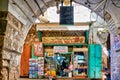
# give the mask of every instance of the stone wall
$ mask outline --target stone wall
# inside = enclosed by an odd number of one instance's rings
[[[2,76],[2,74],[1,74],[3,70],[5,71],[7,69],[1,69],[3,68],[2,59],[2,49],[4,44],[2,43],[4,43],[4,39],[6,28],[7,20],[6,19],[7,15],[7,11],[0,11],[0,80],[1,80]]]
[[[23,47],[23,45],[25,41],[25,39],[29,30],[29,28],[30,26],[23,25],[20,21],[15,18],[11,13],[7,12],[0,12],[0,73],[2,73],[3,75],[0,74],[1,76],[0,75],[0,80],[4,79],[2,80],[8,80],[8,76],[9,76],[9,80],[16,80],[19,75],[20,59]],[[1,78],[2,76],[2,79]]]
[[[20,61],[20,56],[22,52],[24,41],[28,32],[28,30],[27,26],[24,25],[13,16],[12,14],[8,13],[8,14],[7,18],[8,22],[5,34],[4,40],[4,44],[2,54],[3,56],[2,57],[8,60],[9,64],[8,67],[9,65],[9,80],[15,80],[12,78],[16,78],[20,75],[18,74],[17,76],[17,73],[19,73]]]

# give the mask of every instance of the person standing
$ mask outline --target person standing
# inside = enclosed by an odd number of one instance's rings
[[[64,72],[65,69],[67,69],[66,63],[66,59],[64,59],[62,63],[61,68],[62,76],[65,76],[66,74]]]

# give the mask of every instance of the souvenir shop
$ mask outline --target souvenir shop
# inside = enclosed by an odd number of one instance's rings
[[[62,79],[60,78],[69,78],[72,80],[75,78],[102,78],[102,54],[101,45],[97,44],[88,44],[88,35],[89,33],[86,29],[85,31],[81,30],[82,31],[38,31],[38,39],[35,40],[32,44],[33,45],[26,44],[24,45],[23,52],[21,58],[20,77],[25,77],[37,79],[49,79],[50,77],[59,79],[60,80]]]

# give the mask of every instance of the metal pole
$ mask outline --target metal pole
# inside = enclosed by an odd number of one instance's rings
[[[36,0],[34,0],[42,14],[44,17],[44,13],[43,13],[41,8]]]
[[[35,16],[37,18],[38,18],[40,21],[39,16],[37,16],[31,7],[27,1],[28,0],[23,0],[25,1],[27,5]]]

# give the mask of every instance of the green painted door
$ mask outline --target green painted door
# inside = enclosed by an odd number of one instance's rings
[[[101,75],[102,67],[102,55],[101,51],[102,53],[101,46],[102,45],[96,44],[90,44],[88,50],[89,48],[88,53],[88,77],[90,78],[99,79],[97,78],[102,78],[102,73]]]

